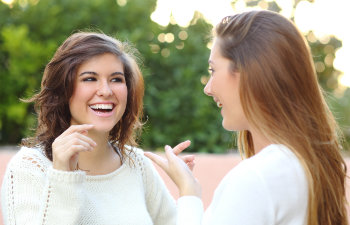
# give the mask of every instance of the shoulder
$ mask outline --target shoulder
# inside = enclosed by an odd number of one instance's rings
[[[141,159],[145,157],[144,154],[144,153],[143,149],[137,147],[126,145],[124,146],[127,154],[126,154],[130,159],[135,160]]]
[[[285,146],[281,145],[270,145],[254,156],[250,158],[246,159],[241,162],[227,174],[218,187],[215,194],[220,197],[220,201],[226,204],[231,204],[238,208],[243,208],[249,202],[255,203],[249,206],[254,212],[254,209],[258,210],[267,211],[272,217],[276,217],[277,220],[286,217],[293,212],[304,213],[307,207],[308,191],[308,185],[306,175],[302,165],[299,160],[293,152]]]
[[[11,159],[8,164],[7,168],[12,170],[17,169],[23,169],[27,170],[29,169],[38,170],[42,172],[46,172],[46,169],[52,164],[50,160],[46,157],[42,149],[38,147],[34,148],[22,147],[21,148]]]
[[[274,190],[279,188],[291,190],[290,186],[296,186],[304,192],[307,188],[307,183],[306,174],[301,163],[297,157],[290,149],[283,145],[270,145],[254,156],[244,160],[227,174],[227,180],[229,183],[233,182],[237,185],[247,186],[252,185],[264,186],[265,189],[270,190]]]
[[[259,171],[260,174],[265,174],[267,175],[271,173],[277,174],[276,173],[287,175],[286,174],[300,173],[304,173],[302,165],[300,161],[294,153],[287,147],[283,145],[272,144],[263,149],[256,155],[246,160],[243,160],[244,164],[248,167],[255,171]]]
[[[127,154],[128,159],[127,160],[129,159],[130,162],[130,160],[138,167],[144,167],[148,165],[151,163],[149,159],[145,156],[144,155],[144,150],[140,148],[132,146],[126,145],[125,147]]]
[[[249,171],[250,175],[253,173],[257,181],[256,185],[262,188],[264,188],[272,201],[275,208],[279,208],[281,212],[290,212],[296,209],[300,209],[301,211],[305,211],[307,206],[308,192],[308,183],[306,173],[301,162],[291,149],[283,145],[270,145],[253,157],[243,161],[241,171]]]

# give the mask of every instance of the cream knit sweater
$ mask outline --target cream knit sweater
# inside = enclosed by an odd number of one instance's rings
[[[122,166],[115,171],[105,175],[90,176],[82,171],[69,172],[52,169],[52,162],[45,157],[41,149],[21,147],[23,148],[14,156],[8,164],[2,187],[1,199],[2,211],[5,225],[45,225],[76,225],[80,224],[89,225],[170,225],[175,224],[176,212],[176,204],[166,188],[162,180],[150,161],[143,154],[142,150],[136,149],[129,155],[134,163],[126,159]]]

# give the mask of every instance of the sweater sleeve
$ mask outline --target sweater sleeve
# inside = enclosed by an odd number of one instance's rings
[[[66,224],[64,225],[76,224],[79,217],[80,208],[83,204],[82,194],[81,190],[86,173],[80,171],[72,172],[59,171],[52,168],[51,162],[37,150],[25,148],[14,156],[8,165],[3,182],[2,189],[2,197],[1,201],[3,212],[3,216],[5,225],[12,225],[19,224],[23,225]]]
[[[177,204],[178,209],[177,213],[178,213],[176,225],[200,225],[202,221],[203,211],[203,204],[200,198],[199,198],[195,196],[183,196],[178,199]]]
[[[230,171],[220,183],[214,194],[213,200],[203,216],[202,215],[203,209],[200,199],[193,196],[185,196],[178,199],[178,212],[177,225],[214,225],[218,224],[223,225],[240,224],[251,225],[268,225],[275,224],[274,218],[275,218],[273,207],[269,190],[268,190],[264,181],[256,172],[244,167],[237,167]]]
[[[154,225],[176,225],[176,205],[175,201],[169,192],[164,182],[149,159],[145,157],[142,152],[139,158],[143,172],[143,180],[145,188],[145,196],[146,200],[147,208],[153,221]]]

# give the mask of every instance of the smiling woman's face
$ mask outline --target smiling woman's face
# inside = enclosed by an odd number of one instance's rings
[[[223,118],[222,125],[226,130],[235,131],[248,130],[248,123],[243,111],[240,100],[239,91],[240,73],[236,72],[232,72],[231,67],[231,61],[228,59],[223,57],[220,51],[219,43],[220,39],[215,39],[211,52],[209,60],[209,64],[211,73],[211,76],[209,80],[204,89],[205,94],[214,98],[214,100],[221,109],[221,114]]]
[[[78,68],[75,80],[74,90],[69,102],[69,106],[71,115],[71,125],[78,124],[93,124],[95,130],[102,132],[109,132],[118,122],[124,114],[127,102],[127,87],[124,72],[123,65],[119,58],[112,54],[108,53],[96,56],[86,61]]]

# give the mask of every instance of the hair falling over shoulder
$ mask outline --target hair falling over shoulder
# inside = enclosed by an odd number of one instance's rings
[[[121,61],[123,65],[128,92],[127,103],[125,111],[121,119],[110,132],[109,141],[118,147],[124,157],[126,153],[125,143],[134,146],[137,144],[135,139],[142,126],[141,122],[143,107],[144,83],[142,74],[137,63],[137,50],[127,43],[119,41],[111,37],[101,33],[89,32],[79,32],[73,34],[64,41],[62,45],[58,48],[50,62],[46,65],[42,79],[40,92],[24,102],[34,102],[36,111],[38,114],[38,124],[35,137],[22,140],[22,145],[31,146],[40,145],[45,151],[47,157],[52,161],[52,144],[55,139],[67,129],[70,125],[71,116],[69,108],[69,101],[73,93],[75,76],[79,66],[92,57],[106,53],[110,53],[116,55]]]
[[[307,176],[309,187],[308,214],[308,225],[348,225],[347,219],[345,183],[347,169],[345,162],[340,153],[342,136],[337,124],[325,100],[321,89],[318,83],[309,47],[301,34],[292,22],[277,13],[266,11],[252,11],[224,18],[216,27],[215,34],[220,44],[220,49],[223,56],[231,60],[233,70],[237,70],[241,73],[240,90],[240,95],[242,106],[248,120],[264,134],[272,142],[286,145],[297,155],[303,166]],[[248,130],[239,133],[239,150],[249,157],[255,154],[251,135]]]

